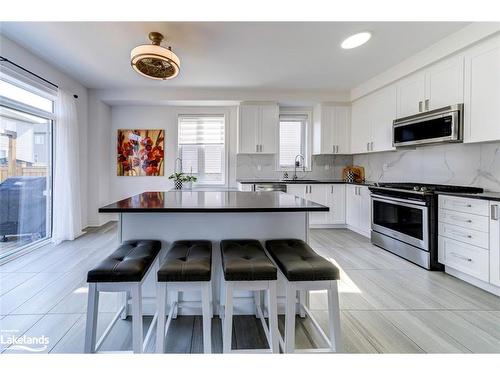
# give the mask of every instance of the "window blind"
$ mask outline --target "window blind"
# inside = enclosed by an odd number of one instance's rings
[[[179,153],[182,160],[182,172],[189,174],[195,175],[200,183],[215,184],[221,184],[225,182],[225,125],[224,116],[179,116],[178,131],[178,139]]]
[[[305,156],[305,145],[306,131],[307,117],[295,115],[293,116],[284,116],[280,116],[279,133],[279,161],[281,167],[293,167],[294,165],[296,155],[301,154]]]

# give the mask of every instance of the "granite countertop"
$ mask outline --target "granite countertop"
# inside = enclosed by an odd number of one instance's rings
[[[329,211],[328,207],[282,192],[243,192],[227,190],[223,191],[179,191],[157,192],[145,192],[116,202],[98,209],[100,213],[187,213],[228,212],[298,212],[321,211]]]
[[[443,195],[448,195],[462,197],[467,198],[480,199],[485,200],[500,201],[500,192],[490,192],[486,191],[482,193],[464,193],[442,192],[437,192],[438,194]]]
[[[258,184],[262,183],[262,184],[266,183],[281,184],[346,184],[365,185],[369,186],[375,183],[370,181],[359,182],[361,183],[353,182],[346,182],[340,179],[308,179],[286,180],[275,179],[257,178],[250,178],[246,179],[237,179],[237,182],[244,184]]]

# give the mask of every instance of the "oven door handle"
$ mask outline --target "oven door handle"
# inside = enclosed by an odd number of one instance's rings
[[[398,198],[394,197],[390,197],[374,194],[372,192],[371,196],[373,200],[375,200],[388,203],[403,203],[404,206],[411,207],[419,208],[420,209],[426,206],[426,203],[424,202],[415,201]]]

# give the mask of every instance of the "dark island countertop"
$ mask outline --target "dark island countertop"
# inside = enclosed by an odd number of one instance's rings
[[[197,213],[220,212],[306,212],[329,211],[328,207],[288,194],[280,192],[251,192],[229,191],[179,191],[157,192],[145,192],[99,208],[99,213]]]
[[[466,198],[478,199],[496,201],[500,201],[500,192],[492,192],[486,191],[482,193],[464,193],[442,192],[437,192],[438,194],[443,195],[448,195]]]

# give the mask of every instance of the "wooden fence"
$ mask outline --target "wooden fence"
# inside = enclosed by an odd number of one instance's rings
[[[47,176],[47,166],[25,167],[21,166],[17,166],[16,169],[15,175],[18,176]],[[8,172],[8,167],[6,166],[0,166],[0,183],[2,182],[9,177]]]

